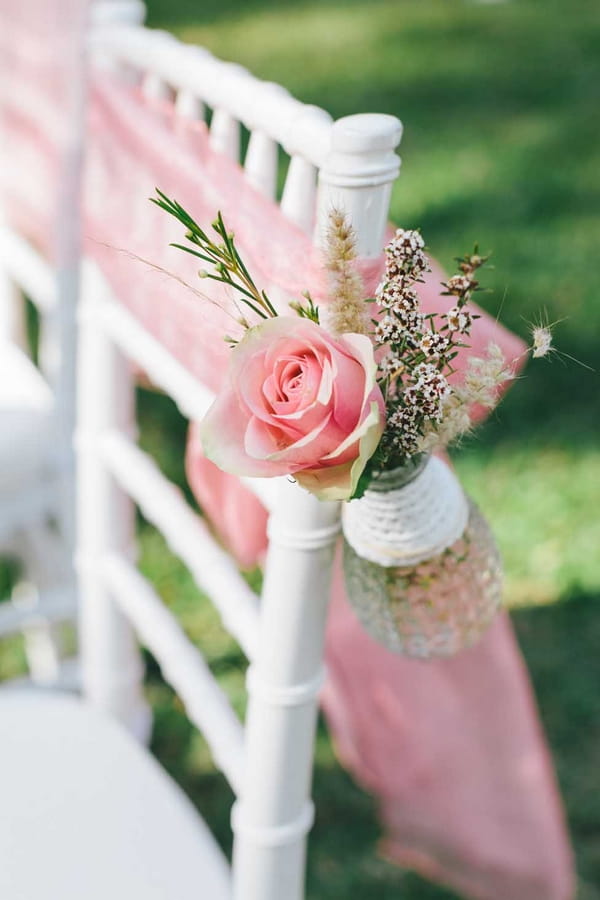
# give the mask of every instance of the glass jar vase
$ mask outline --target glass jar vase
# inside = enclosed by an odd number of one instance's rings
[[[362,498],[345,504],[342,516],[344,539],[343,563],[348,597],[360,621],[371,636],[389,650],[412,657],[427,658],[450,656],[475,643],[490,623],[502,602],[502,568],[498,550],[489,526],[475,504],[466,497],[455,475],[446,463],[435,457],[423,456],[412,460],[407,466],[377,474]]]

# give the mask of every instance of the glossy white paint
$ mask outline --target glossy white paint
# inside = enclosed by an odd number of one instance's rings
[[[135,363],[193,419],[203,416],[212,395],[120,305],[93,264],[86,263],[79,323],[79,398],[77,418],[78,510],[77,562],[81,602],[80,623],[82,680],[86,699],[144,739],[150,722],[142,691],[142,669],[137,641],[147,644],[184,702],[190,718],[206,733],[217,763],[223,767],[237,795],[231,821],[235,836],[230,900],[303,900],[306,836],[314,819],[310,791],[318,694],[323,678],[323,647],[333,552],[339,529],[339,504],[319,502],[287,479],[245,482],[270,508],[269,545],[260,604],[196,514],[135,443],[136,428],[131,363]],[[303,229],[320,241],[331,204],[348,212],[357,233],[359,253],[368,257],[378,253],[385,227],[391,186],[400,166],[394,150],[402,132],[398,121],[387,116],[353,116],[334,124],[324,111],[301,104],[280,87],[262,83],[238,66],[218,61],[203,49],[183,46],[171,36],[132,24],[141,18],[140,4],[129,0],[97,1],[91,43],[99,65],[135,73],[148,97],[175,95],[179,115],[204,118],[206,106],[212,111],[211,141],[218,150],[239,161],[240,123],[251,131],[245,163],[246,178],[267,196],[275,196],[279,145],[291,158],[282,198],[283,213]],[[212,600],[251,661],[247,679],[249,702],[244,732],[196,648],[189,642],[156,593],[135,568],[133,502],[162,533]],[[180,837],[175,819],[170,839],[175,845]],[[199,844],[211,844],[198,826]],[[72,773],[63,766],[62,777],[68,782]],[[196,888],[201,898],[204,886],[199,878]]]

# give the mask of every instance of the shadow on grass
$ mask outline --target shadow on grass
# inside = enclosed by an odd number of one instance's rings
[[[579,593],[551,606],[520,610],[512,615],[518,637],[532,677],[542,718],[553,753],[558,776],[566,803],[568,817],[578,858],[578,867],[585,884],[600,886],[600,810],[598,806],[598,762],[600,744],[600,596]]]
[[[148,11],[147,24],[152,27],[160,27],[173,29],[199,25],[212,25],[219,22],[226,22],[239,17],[241,13],[245,16],[262,14],[274,11],[293,10],[305,5],[297,0],[221,0],[211,3],[199,3],[195,0],[151,0],[147,5]],[[320,6],[340,7],[342,2],[347,7],[360,4],[360,0],[319,0]]]

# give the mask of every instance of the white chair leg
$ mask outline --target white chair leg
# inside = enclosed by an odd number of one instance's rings
[[[45,592],[62,588],[66,591],[73,588],[70,554],[62,539],[50,522],[41,522],[33,525],[21,535],[20,557],[24,564],[25,577],[15,588],[12,599],[15,606],[22,609],[25,617],[32,616],[23,629],[27,662],[32,681],[38,684],[49,684],[58,680],[63,652],[63,638],[60,626],[45,619],[43,605],[39,601]]]
[[[130,430],[134,411],[134,383],[128,363],[106,337],[94,318],[94,293],[97,289],[92,270],[84,283],[79,346],[79,424],[76,442],[78,458],[78,556],[76,560],[80,599],[80,647],[82,662],[82,688],[87,698],[119,720],[140,740],[148,740],[151,724],[151,712],[142,692],[143,666],[132,628],[115,603],[104,580],[103,563],[112,549],[134,555],[134,509],[130,500],[118,487],[103,461],[102,438],[113,427]]]

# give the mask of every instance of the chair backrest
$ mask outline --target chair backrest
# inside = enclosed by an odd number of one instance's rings
[[[323,677],[323,642],[334,547],[339,531],[339,504],[320,502],[287,480],[244,480],[270,509],[269,544],[261,597],[255,595],[202,521],[136,443],[132,361],[192,419],[201,419],[212,399],[211,392],[114,295],[98,265],[86,260],[81,308],[78,429],[79,479],[79,539],[77,556],[81,589],[81,647],[84,688],[90,702],[100,705],[143,737],[149,723],[141,691],[142,670],[136,645],[136,634],[158,660],[165,676],[182,699],[190,718],[201,730],[237,797],[232,816],[234,843],[232,871],[234,900],[300,900],[303,896],[305,841],[313,819],[310,791],[317,700]],[[366,258],[378,256],[385,230],[390,192],[400,164],[394,150],[400,139],[400,122],[389,116],[352,116],[335,123],[321,110],[300,104],[279,86],[259,82],[238,66],[221,62],[199,48],[186,47],[167,34],[122,24],[97,27],[93,43],[101,63],[138,80],[147,96],[173,99],[178,117],[200,117],[211,108],[210,141],[222,153],[239,160],[241,123],[251,133],[243,165],[247,181],[275,201],[280,146],[290,157],[280,204],[284,214],[308,233],[318,212],[314,241],[319,244],[331,205],[346,210],[357,232],[359,253]],[[250,662],[247,679],[249,697],[245,727],[241,724],[196,647],[191,644],[134,564],[133,504],[164,536],[220,612],[224,625],[238,641]]]
[[[13,461],[0,486],[0,544],[2,553],[18,558],[22,569],[10,603],[0,604],[0,638],[22,633],[29,677],[35,682],[73,684],[75,667],[64,660],[60,623],[73,620],[75,608],[74,573],[72,563],[74,540],[74,455],[72,438],[75,421],[76,304],[78,295],[80,251],[80,192],[84,135],[85,67],[83,54],[88,0],[0,0],[0,351],[2,370],[10,406],[2,409],[2,449]],[[42,378],[28,358],[26,297],[37,309],[37,359]],[[6,424],[12,406],[27,425],[18,436]]]
[[[77,298],[80,255],[80,207],[84,125],[85,80],[83,47],[86,22],[86,0],[51,0],[42,4],[29,0],[18,3],[1,0],[2,27],[0,37],[1,70],[0,75],[0,169],[2,173],[0,205],[0,336],[24,341],[23,296],[30,298],[40,314],[39,366],[53,390],[56,425],[54,457],[64,472],[72,469],[72,438],[75,416],[75,310]],[[72,496],[68,490],[63,506],[64,527],[70,532]]]

